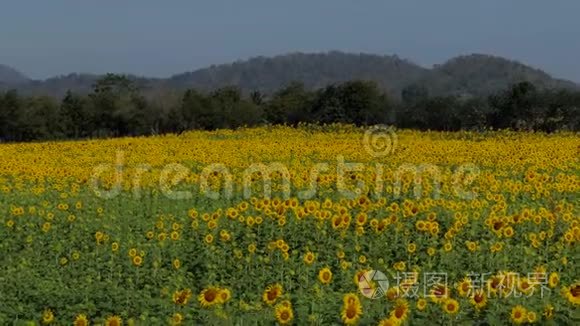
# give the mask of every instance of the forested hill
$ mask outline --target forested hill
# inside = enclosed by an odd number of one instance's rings
[[[8,66],[0,64],[0,85],[17,85],[23,83],[29,82],[29,79],[24,75],[18,71]]]
[[[197,88],[215,88],[227,84],[239,86],[244,90],[259,90],[263,92],[270,92],[283,87],[293,81],[301,82],[309,89],[321,88],[331,84],[357,79],[375,81],[383,89],[397,91],[410,84],[428,75],[430,71],[409,61],[401,59],[396,56],[381,56],[365,54],[348,54],[340,52],[329,52],[331,53],[311,54],[295,53],[270,58],[260,57],[230,64],[214,66],[189,73],[177,75],[169,79],[169,84],[178,87],[185,85],[192,85]]]
[[[384,90],[397,97],[401,94],[402,89],[410,85],[417,85],[427,88],[432,95],[471,95],[478,96],[491,94],[518,82],[528,81],[540,88],[578,88],[578,85],[572,82],[553,78],[549,74],[518,62],[499,57],[478,54],[456,57],[442,64],[429,69],[395,56],[382,56],[367,54],[352,54],[340,52],[328,52],[315,54],[295,53],[271,57],[258,57],[228,64],[216,65],[191,72],[179,74],[166,79],[156,79],[132,76],[145,91],[182,90],[193,88],[204,90],[212,90],[225,86],[236,86],[245,92],[258,90],[264,93],[270,93],[295,81],[301,82],[309,89],[316,89],[332,84],[357,79],[374,81]],[[33,81],[9,67],[0,65],[0,89],[9,89],[14,88],[25,94],[62,96],[69,90],[82,93],[90,91],[99,76],[87,74],[73,74],[51,78],[43,81]]]

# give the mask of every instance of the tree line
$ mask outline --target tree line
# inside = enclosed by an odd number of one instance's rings
[[[431,96],[426,87],[416,84],[405,87],[399,99],[389,96],[373,82],[357,80],[327,86],[317,90],[310,90],[300,83],[293,83],[267,96],[257,91],[246,94],[236,87],[225,87],[209,92],[192,89],[182,92],[165,91],[153,95],[140,89],[125,75],[108,74],[96,82],[90,94],[77,94],[70,91],[62,98],[39,96],[22,96],[15,90],[0,93],[0,141],[25,141],[151,135],[199,129],[208,130],[270,124],[296,125],[300,123],[345,123],[359,125],[390,124],[400,128],[448,131],[498,129],[531,130],[550,132],[561,130],[580,131],[580,91],[539,89],[529,82],[518,83],[500,92],[487,97]]]

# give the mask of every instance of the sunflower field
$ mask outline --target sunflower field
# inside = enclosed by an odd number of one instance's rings
[[[330,125],[188,132],[180,135],[58,142],[0,144],[0,325],[399,325],[474,325],[531,324],[576,325],[580,323],[580,275],[578,267],[580,232],[580,138],[575,133],[536,133],[501,131],[444,133],[402,130],[369,139],[368,129],[345,125]],[[387,144],[387,151],[373,152],[373,147]]]

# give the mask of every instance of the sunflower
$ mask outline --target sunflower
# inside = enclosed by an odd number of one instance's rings
[[[406,263],[402,261],[398,262],[396,262],[393,266],[394,269],[398,271],[404,271],[406,268]]]
[[[503,248],[503,243],[499,242],[493,244],[490,249],[491,252],[494,253],[501,251]]]
[[[425,221],[421,220],[418,220],[415,224],[415,228],[420,231],[425,231],[427,229]]]
[[[451,243],[450,242],[446,242],[444,245],[444,251],[449,252],[451,251],[453,247]]]
[[[436,284],[430,291],[430,296],[433,302],[443,302],[449,295],[449,290],[445,285],[441,284]]]
[[[329,285],[332,280],[332,274],[331,270],[327,267],[321,269],[318,274],[318,278],[320,281],[322,283],[327,285],[328,283]]]
[[[360,300],[356,294],[352,293],[348,293],[343,296],[343,301],[344,305],[351,305],[357,303],[361,304],[360,303]]]
[[[496,294],[500,291],[503,286],[504,278],[502,275],[493,275],[487,282],[487,288],[489,293]]]
[[[358,286],[360,282],[366,281],[365,274],[369,271],[365,270],[360,270],[356,272],[353,279],[354,283],[354,284]]]
[[[284,325],[288,324],[293,320],[294,316],[293,312],[291,308],[292,307],[287,307],[283,305],[277,305],[275,311],[275,317],[279,324]]]
[[[510,226],[509,226],[504,229],[503,234],[504,236],[509,238],[513,236],[514,235],[514,231],[512,227]]]
[[[105,324],[107,326],[121,326],[122,324],[122,319],[118,316],[114,316],[111,316],[106,319]]]
[[[143,261],[142,257],[138,255],[137,255],[133,257],[132,260],[133,265],[137,266],[138,267],[142,265]]]
[[[264,292],[262,297],[264,302],[265,302],[269,305],[270,305],[274,304],[278,297],[279,297],[283,294],[283,290],[282,285],[281,285],[277,283],[272,285],[267,286]]]
[[[436,249],[432,247],[429,247],[427,250],[427,254],[430,256],[434,256],[436,253]]]
[[[185,289],[180,291],[175,291],[172,298],[173,302],[178,305],[186,305],[192,294],[191,290],[189,289]]]
[[[202,291],[198,296],[198,300],[202,306],[203,307],[208,307],[218,303],[220,303],[220,289],[215,287],[209,287],[207,288],[202,290]]]
[[[183,321],[184,318],[182,314],[180,313],[174,313],[174,314],[171,319],[171,325],[176,326],[181,325]]]
[[[400,287],[391,287],[386,291],[385,295],[388,300],[392,301],[400,297],[402,295],[401,291],[402,292],[399,288]]]
[[[342,224],[342,217],[337,215],[333,217],[331,226],[332,226],[333,229],[338,229]]]
[[[180,233],[177,231],[172,231],[170,234],[170,236],[171,240],[175,241],[179,240],[180,236]]]
[[[556,272],[554,272],[550,274],[548,280],[548,285],[550,288],[554,288],[558,285],[559,281],[559,274]]]
[[[511,311],[510,317],[512,322],[516,324],[520,324],[524,323],[527,319],[526,313],[527,315],[526,309],[520,305],[516,305],[518,306],[513,307]]]
[[[360,318],[362,314],[362,307],[359,300],[353,300],[352,303],[346,303],[347,300],[351,300],[345,298],[345,302],[342,309],[341,314],[341,318],[345,325],[352,325],[357,323]]]
[[[409,306],[408,302],[404,299],[397,299],[395,302],[394,307],[390,314],[390,317],[399,322],[399,323],[403,321],[408,317],[409,311]]]
[[[527,278],[520,278],[518,282],[518,288],[523,294],[530,295],[533,293],[534,287],[532,282]]]
[[[467,297],[470,293],[472,289],[472,283],[470,278],[466,277],[462,280],[462,281],[458,283],[456,287],[458,292],[461,297]]]
[[[76,326],[88,326],[88,320],[85,314],[80,314],[76,316],[73,325]]]
[[[474,252],[477,250],[477,242],[469,241],[468,242],[467,240],[466,245],[469,251]]]
[[[535,323],[537,320],[537,314],[533,311],[528,311],[526,315],[527,322],[530,323]]]
[[[53,311],[50,309],[45,309],[42,315],[42,323],[45,324],[49,324],[55,321],[53,320],[55,319]]]
[[[303,261],[308,265],[310,265],[314,262],[315,258],[315,254],[309,251],[304,255]]]
[[[421,311],[425,310],[425,309],[427,305],[427,300],[423,299],[425,298],[421,298],[419,299],[418,299],[416,304],[417,310]]]
[[[454,315],[454,314],[458,313],[459,309],[459,305],[458,301],[448,298],[450,299],[446,299],[443,303],[443,308],[444,312],[450,315]]]
[[[219,303],[224,303],[230,300],[231,296],[231,292],[229,289],[225,288],[221,289],[220,288],[218,295],[218,299]]]
[[[146,234],[146,238],[149,240],[153,239],[155,235],[153,231],[148,231]]]
[[[564,287],[562,291],[567,300],[573,304],[578,305],[580,305],[580,282],[578,282],[568,287]]]
[[[484,290],[483,289],[479,289],[475,291],[474,292],[470,299],[471,304],[478,310],[482,309],[486,306],[487,302],[487,298]]]
[[[543,314],[547,320],[553,318],[555,309],[551,304],[545,305]]]

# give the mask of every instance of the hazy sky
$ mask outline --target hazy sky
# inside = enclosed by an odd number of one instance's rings
[[[285,1],[263,0],[122,0],[0,0],[0,63],[7,64],[36,79],[73,72],[120,72],[162,77],[207,66],[260,55],[272,55],[295,51],[309,52],[335,50],[384,54],[395,54],[426,66],[442,62],[457,54],[484,53],[506,56],[543,69],[557,77],[580,81],[580,18],[580,0],[488,0],[482,1],[448,0],[363,0],[297,0]]]

